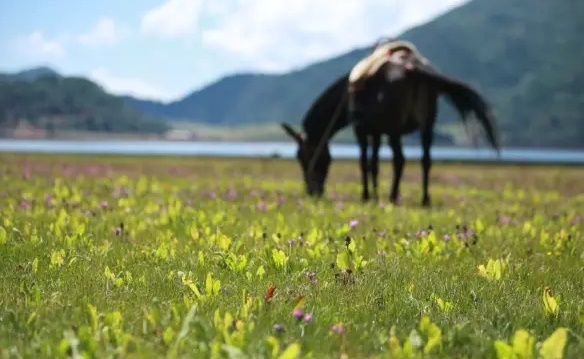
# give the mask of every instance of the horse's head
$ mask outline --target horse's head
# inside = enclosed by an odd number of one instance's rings
[[[321,197],[324,193],[325,183],[332,160],[327,143],[323,145],[322,149],[318,150],[318,144],[313,145],[308,142],[305,135],[296,131],[288,123],[281,123],[282,126],[286,133],[292,137],[297,142],[298,146],[296,157],[300,164],[307,194],[311,196]]]

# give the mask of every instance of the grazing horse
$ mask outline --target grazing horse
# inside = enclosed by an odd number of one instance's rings
[[[393,155],[393,181],[389,198],[391,203],[396,203],[399,196],[399,186],[405,161],[402,149],[401,136],[420,130],[423,153],[421,161],[423,173],[423,187],[422,206],[429,206],[431,201],[429,191],[429,175],[432,164],[430,153],[433,137],[433,130],[437,113],[438,97],[444,94],[457,110],[466,125],[466,115],[473,111],[485,130],[490,144],[499,152],[499,143],[496,135],[494,119],[488,105],[482,97],[468,85],[439,73],[427,62],[421,61],[406,48],[402,48],[376,65],[374,70],[368,75],[350,84],[348,89],[349,97],[349,121],[353,126],[361,151],[360,163],[363,180],[362,200],[369,200],[366,163],[367,135],[371,136],[375,139],[384,134],[389,136],[389,142]],[[374,145],[374,154],[377,150],[378,140]]]
[[[431,164],[430,149],[437,108],[438,95],[445,94],[461,115],[466,124],[466,113],[474,111],[485,128],[491,144],[498,149],[493,122],[487,106],[480,96],[466,85],[442,75],[427,66],[423,66],[410,62],[408,71],[400,64],[387,62],[363,83],[360,90],[349,95],[349,73],[343,75],[330,85],[323,92],[313,103],[305,115],[302,123],[303,131],[299,132],[286,122],[281,124],[283,128],[298,144],[296,158],[300,164],[307,193],[312,196],[323,196],[325,188],[325,183],[332,160],[328,146],[328,142],[337,132],[350,124],[350,117],[354,118],[353,127],[361,150],[360,163],[362,178],[362,200],[369,200],[368,185],[368,173],[372,175],[374,195],[377,197],[378,157],[382,134],[389,134],[393,155],[394,179],[389,201],[396,203],[399,192],[399,182],[405,161],[401,146],[401,135],[420,130],[424,151],[422,160],[423,168],[427,169],[424,175],[424,194],[423,203],[429,206],[428,180]],[[371,136],[373,149],[371,160],[367,163],[367,138]],[[376,101],[371,108],[367,108],[372,100]],[[393,131],[379,130],[380,126]],[[352,100],[353,106],[349,106],[348,98]]]

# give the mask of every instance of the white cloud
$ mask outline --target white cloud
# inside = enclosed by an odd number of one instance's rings
[[[141,28],[143,32],[150,34],[156,34],[170,37],[175,36],[190,35],[194,34],[197,28],[202,7],[202,0],[166,0],[163,4],[147,12],[143,17],[141,21]]]
[[[117,44],[122,38],[128,34],[128,30],[117,25],[113,19],[105,17],[100,19],[92,29],[87,33],[78,36],[78,40],[81,44],[89,46],[111,46]]]
[[[63,57],[65,52],[63,44],[64,42],[64,38],[49,38],[42,32],[37,30],[16,40],[16,49],[22,54],[36,61],[51,60],[57,59]]]
[[[113,74],[107,70],[102,68],[97,68],[90,72],[88,77],[102,86],[109,93],[120,95],[130,95],[145,99],[166,100],[170,100],[176,98],[176,94],[167,91],[138,78],[119,76]]]
[[[406,2],[395,0],[298,0],[291,1],[279,0],[233,0],[228,11],[223,11],[224,16],[220,18],[217,26],[203,31],[202,38],[204,44],[237,56],[245,63],[257,69],[270,70],[285,70],[349,50],[357,46],[372,44],[379,36],[393,36],[406,29],[428,20],[454,6],[462,4],[468,0],[411,0]]]

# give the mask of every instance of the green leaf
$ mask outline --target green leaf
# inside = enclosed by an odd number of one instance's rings
[[[560,327],[549,337],[545,340],[540,348],[539,352],[541,359],[559,359],[563,358],[563,354],[567,339],[567,331],[564,327]]]
[[[0,245],[6,244],[7,242],[7,233],[4,227],[0,226]]]
[[[263,266],[264,265],[260,265],[257,270],[256,272],[256,276],[260,278],[261,280],[265,274],[265,270]]]
[[[349,268],[350,262],[348,254],[346,251],[342,251],[341,253],[337,254],[336,263],[336,265],[339,269],[344,270],[348,269]]]
[[[292,343],[294,344],[289,345],[286,349],[279,357],[279,359],[296,359],[300,354],[300,348],[301,350],[300,344],[296,343]]]
[[[514,359],[515,357],[512,347],[503,341],[501,340],[496,340],[494,344],[495,350],[497,354],[497,358],[500,359]]]
[[[429,317],[425,316],[421,320],[419,329],[421,333],[425,335],[427,339],[426,344],[424,348],[424,353],[427,354],[431,352],[434,347],[441,345],[442,341],[442,334],[440,328],[435,324],[430,321]]]
[[[163,333],[163,339],[164,343],[168,346],[170,345],[174,337],[174,331],[172,327],[168,326]]]
[[[516,331],[512,342],[513,348],[514,353],[520,358],[525,359],[530,359],[534,358],[534,352],[535,338],[533,337],[525,330],[520,329]]]

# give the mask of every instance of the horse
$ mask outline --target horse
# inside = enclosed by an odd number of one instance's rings
[[[437,99],[440,94],[445,94],[462,116],[462,121],[466,123],[466,114],[474,109],[490,137],[495,142],[494,129],[490,116],[485,116],[485,105],[480,96],[466,85],[423,67],[415,67],[408,71],[408,75],[400,81],[384,81],[382,95],[390,94],[395,98],[392,102],[395,108],[378,108],[384,110],[374,118],[395,119],[395,113],[403,112],[408,113],[423,110],[425,104],[434,104],[430,115],[419,120],[420,116],[410,116],[402,120],[401,130],[392,133],[398,133],[397,137],[390,134],[390,145],[394,153],[393,159],[394,177],[390,199],[392,203],[397,203],[399,182],[405,160],[402,153],[400,136],[421,129],[423,146],[428,148],[421,162],[429,169],[431,162],[429,151],[437,108]],[[289,124],[284,121],[281,125],[285,132],[295,140],[298,145],[296,156],[301,168],[307,194],[311,196],[321,197],[325,190],[325,185],[332,159],[328,145],[329,141],[336,133],[350,124],[350,112],[348,104],[349,73],[345,73],[325,89],[311,105],[302,120],[302,132],[297,131]],[[353,123],[354,132],[359,144],[362,187],[361,197],[363,201],[369,201],[368,182],[368,173],[372,176],[374,197],[377,197],[378,157],[382,131],[372,130],[362,122]],[[416,90],[421,84],[425,84],[426,90],[434,89],[424,97],[418,98],[417,102],[406,105],[398,100],[400,90],[409,88]],[[365,82],[367,91],[360,92],[360,95],[370,94],[379,82],[377,75]],[[389,63],[377,70],[377,74],[392,73],[396,70]],[[369,163],[367,159],[367,139],[372,138],[372,155]],[[428,184],[428,176],[426,173],[424,184],[426,196],[423,202],[429,205]]]
[[[431,203],[429,191],[429,176],[432,163],[430,152],[433,139],[433,130],[437,114],[439,96],[444,95],[460,114],[463,122],[467,125],[467,115],[473,112],[485,130],[489,142],[500,157],[499,142],[494,119],[490,107],[482,96],[467,84],[440,73],[428,63],[419,61],[406,53],[393,57],[388,57],[371,75],[364,78],[356,89],[349,87],[349,117],[348,122],[352,124],[361,150],[360,162],[362,175],[362,197],[365,201],[369,199],[368,192],[366,160],[367,140],[368,135],[376,138],[384,134],[389,137],[389,142],[393,155],[393,179],[389,199],[391,203],[396,204],[399,196],[399,188],[405,160],[402,149],[401,136],[420,130],[423,153],[421,161],[423,174],[422,183],[423,188],[422,205],[427,208]],[[374,142],[374,152],[378,151]]]

